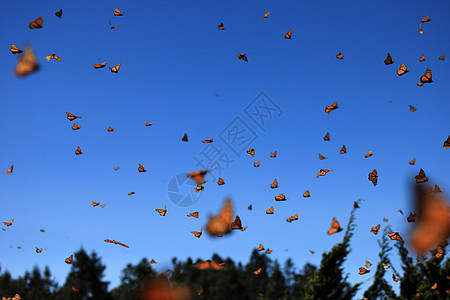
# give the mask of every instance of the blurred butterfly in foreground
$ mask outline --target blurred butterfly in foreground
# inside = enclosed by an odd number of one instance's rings
[[[241,59],[245,61],[246,62],[248,62],[248,60],[245,54],[241,53],[240,53],[237,55],[238,59]]]
[[[148,170],[146,169],[145,169],[140,163],[138,169],[138,170],[140,173],[145,172]]]
[[[233,217],[233,203],[231,199],[227,199],[224,203],[222,208],[217,217],[209,216],[209,221],[206,227],[208,233],[212,236],[216,236],[226,234],[231,231],[231,224]]]
[[[111,68],[110,66],[110,68],[111,72],[116,73],[118,73],[119,70],[121,65],[121,62],[119,62],[119,64]]]
[[[432,74],[430,69],[428,68],[427,68],[425,73],[424,74],[420,79],[420,82],[423,83],[429,83],[433,82],[432,79]]]
[[[55,16],[57,16],[59,18],[63,17],[62,16],[63,11],[61,8],[59,11],[55,12]]]
[[[263,18],[268,18],[269,14],[270,16],[270,11],[268,12],[261,17]]]
[[[11,46],[10,50],[12,54],[19,54],[23,52],[22,50],[13,44],[10,44]]]
[[[331,105],[326,107],[325,110],[326,113],[330,114],[333,110],[338,109],[337,102],[335,102]]]
[[[339,223],[335,217],[333,217],[331,225],[331,227],[326,234],[331,235],[335,233],[339,232],[343,230],[343,228],[341,228]]]
[[[45,57],[45,58],[47,61],[48,62],[51,60],[49,59],[54,59],[60,61],[61,61],[61,58],[55,54],[53,54],[55,53],[51,54]]]
[[[187,178],[191,178],[198,184],[200,184],[205,183],[204,178],[205,175],[211,171],[207,169],[208,170],[204,170],[194,171],[186,175]]]
[[[67,264],[71,264],[73,260],[73,253],[71,256],[65,259],[65,263]]]
[[[8,171],[4,174],[7,175],[13,172],[14,166],[15,165],[11,165],[11,167],[6,170]]]
[[[129,248],[129,246],[117,241],[108,239],[103,240],[106,242],[115,244],[120,245],[124,247]]]
[[[157,211],[160,215],[161,216],[165,216],[167,211],[166,207],[166,205],[164,209],[155,209],[155,211]]]
[[[429,179],[426,175],[423,169],[420,169],[419,174],[415,176],[416,183],[423,183],[428,181]]]
[[[38,17],[37,19],[29,23],[29,28],[32,29],[38,29],[44,27],[42,26],[43,22],[43,18],[42,17]]]
[[[224,30],[224,24],[222,22],[218,25],[218,29],[220,30]]]
[[[292,34],[292,30],[291,29],[288,31],[289,32],[285,34],[284,38],[287,39],[291,39]]]
[[[97,63],[92,66],[96,69],[103,68],[106,66],[106,62],[102,63]]]
[[[205,260],[207,261],[201,261],[194,264],[193,265],[193,266],[202,270],[209,269],[219,270],[223,268],[224,267],[220,264],[210,260]]]
[[[67,112],[66,111],[67,118],[69,121],[73,121],[78,118],[82,118],[83,117],[79,117]]]
[[[384,61],[385,65],[389,65],[394,63],[395,60],[393,60],[389,52],[387,55],[387,57]]]
[[[400,67],[397,71],[397,75],[400,76],[401,76],[407,73],[408,72],[410,72],[407,69],[406,65],[403,62]]]
[[[343,59],[344,55],[343,53],[340,53],[336,55],[336,58],[339,59]]]
[[[15,71],[16,76],[20,77],[24,77],[38,70],[39,68],[36,57],[31,47],[32,46],[27,45],[25,48],[24,53],[19,56]]]
[[[117,7],[113,13],[115,16],[123,16],[123,12],[122,14],[121,12]]]
[[[378,174],[376,169],[373,170],[373,171],[368,174],[368,180],[372,182],[375,187],[377,184]]]

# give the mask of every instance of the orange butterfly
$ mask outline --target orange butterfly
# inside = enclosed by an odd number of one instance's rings
[[[72,286],[72,291],[76,292],[80,292],[79,291],[76,287]]]
[[[432,74],[430,69],[428,68],[427,68],[425,73],[424,74],[420,79],[420,82],[423,83],[429,83],[433,82],[432,79]]]
[[[340,154],[344,154],[347,153],[346,147],[344,144],[340,150]]]
[[[327,134],[322,138],[326,141],[330,141],[330,135],[328,131]]]
[[[408,223],[415,222],[416,220],[416,214],[413,214],[411,211],[410,214],[407,218]]]
[[[231,223],[231,229],[234,230],[239,229],[243,229],[242,227],[242,223],[239,216],[236,216],[235,220],[232,222]]]
[[[157,264],[157,262],[153,259],[149,262],[152,264]]]
[[[114,167],[115,172],[116,171],[120,169],[120,167]]]
[[[408,72],[410,72],[407,69],[406,65],[403,62],[400,67],[397,71],[397,75],[400,76],[401,76],[407,73]]]
[[[196,186],[195,190],[197,192],[204,190],[204,188],[202,184],[197,184],[197,188]]]
[[[97,63],[92,66],[96,69],[103,68],[106,66],[106,62],[102,63]]]
[[[114,127],[113,129],[111,126],[107,128],[107,131],[111,132],[114,131]]]
[[[260,251],[265,250],[264,246],[261,244],[260,244],[257,250]]]
[[[416,111],[416,108],[411,105],[409,105],[410,111],[412,112]]]
[[[220,30],[224,30],[224,24],[222,22],[218,25],[218,29]]]
[[[274,213],[274,209],[272,206],[270,209],[266,210],[266,214],[273,214]]]
[[[317,178],[320,176],[324,176],[329,172],[333,170],[324,169],[320,169],[319,174],[318,172]]]
[[[369,173],[368,178],[368,180],[372,182],[375,187],[377,184],[377,182],[378,174],[376,169],[373,170],[373,171]]]
[[[38,29],[44,27],[42,26],[43,22],[43,18],[42,17],[38,17],[37,19],[29,23],[29,28],[32,29]]]
[[[440,60],[445,60],[446,56],[447,55],[442,55],[444,56],[440,56],[439,59]]]
[[[11,222],[3,222],[4,225],[9,227],[10,226],[13,224],[14,221],[14,217]]]
[[[81,155],[82,154],[81,147],[80,149],[79,145],[75,151],[76,156],[77,155]]]
[[[271,152],[270,157],[272,158],[276,158],[277,154],[277,151],[272,152],[274,153]]]
[[[426,176],[426,175],[423,169],[420,169],[419,174],[415,176],[416,183],[422,183],[427,182],[429,178],[427,177]]]
[[[241,231],[244,231],[249,227],[247,226],[243,228],[241,228]]]
[[[129,248],[129,246],[117,241],[108,239],[103,240],[106,242],[115,244],[120,245],[124,247]]]
[[[113,29],[120,27],[118,26],[113,26],[109,20],[109,22],[110,28]]]
[[[194,231],[190,232],[192,233],[196,236],[194,237],[200,238],[202,234],[202,229],[198,232]]]
[[[62,16],[63,11],[61,8],[59,11],[55,12],[55,16],[57,16],[59,18],[63,17]]]
[[[395,60],[393,60],[389,52],[387,55],[387,57],[384,61],[385,65],[389,65],[394,63]]]
[[[164,209],[155,209],[155,211],[157,211],[160,215],[161,216],[165,216],[167,211],[166,206],[166,204]]]
[[[343,228],[341,228],[339,223],[335,217],[333,217],[331,225],[331,227],[326,234],[331,235],[335,233],[339,232],[343,230]]]
[[[291,29],[288,31],[289,32],[285,34],[284,38],[287,39],[291,39],[292,34],[292,30]]]
[[[148,169],[144,169],[144,167],[140,164],[139,165],[138,170],[140,173],[148,171],[146,170]]]
[[[437,282],[430,288],[433,290],[437,289]],[[448,291],[447,294],[449,293]]]
[[[419,59],[420,63],[421,62],[425,61],[425,57],[422,53],[422,55]]]
[[[327,159],[327,157],[325,157],[319,153],[319,159],[322,160]]]
[[[278,201],[285,201],[287,200],[284,194],[280,194],[279,196],[275,196],[275,200]]]
[[[274,181],[271,185],[270,187],[273,189],[274,188],[278,188],[278,183],[277,179],[274,179]]]
[[[264,252],[267,254],[269,254],[273,252],[273,250],[268,249]]]
[[[119,73],[118,72],[121,66],[121,62],[119,62],[119,64],[111,68],[110,66],[110,68],[111,72],[115,73]]]
[[[248,210],[252,210],[252,205],[249,205],[248,208]]]
[[[72,263],[73,259],[73,253],[71,256],[65,259],[65,263],[70,264]]]
[[[209,139],[207,139],[202,141],[202,143],[212,143],[213,142],[213,138]]]
[[[260,274],[262,269],[260,267],[258,270],[254,271],[254,275],[259,275]]]
[[[23,52],[22,50],[13,44],[10,44],[11,46],[10,50],[12,54],[18,54]]]
[[[343,53],[340,53],[336,55],[336,58],[339,59],[343,59],[344,55]]]
[[[256,162],[258,163],[254,163],[254,167],[259,167],[260,165],[260,161]]]
[[[384,223],[385,222],[388,222],[390,220],[386,218],[383,218]]]
[[[253,157],[255,156],[255,150],[256,149],[252,148],[248,150],[245,151]]]
[[[224,180],[220,177],[219,178],[217,184],[220,186],[224,184],[225,184]]]
[[[60,61],[61,61],[61,58],[55,54],[54,53],[49,55],[48,54],[45,58],[47,61],[48,62],[51,60],[49,59],[54,59]]]
[[[389,236],[391,240],[397,240],[403,242],[403,240],[398,232],[393,232],[387,235]]]
[[[441,247],[437,247],[437,249],[435,251],[435,257],[439,259],[443,257],[444,253],[443,249]]]
[[[419,26],[419,33],[422,34],[424,33],[424,30],[422,28],[420,23]]]
[[[123,14],[117,7],[113,13],[115,16],[123,16]]]
[[[416,158],[414,158],[410,161],[409,162],[410,165],[414,165],[416,161]]]
[[[146,127],[151,126],[155,123],[153,122],[154,123],[149,123],[143,122],[145,126],[148,126]]]
[[[83,117],[79,117],[67,112],[66,111],[67,117],[67,118],[69,121],[73,121],[78,118],[82,118]]]
[[[75,124],[71,127],[75,132],[75,130],[79,130],[81,127],[81,125],[78,125],[74,123]]]
[[[185,177],[190,178],[191,178],[198,184],[200,184],[205,183],[204,178],[205,175],[211,171],[208,169],[207,169],[205,170],[194,171],[190,173]]]
[[[368,268],[373,264],[369,262],[370,261],[365,260],[365,267]]]
[[[44,229],[40,229],[40,232],[45,232],[45,230]]]
[[[248,60],[245,54],[241,53],[240,53],[237,55],[238,59],[241,59],[245,61],[246,62],[248,62]]]
[[[363,156],[366,158],[371,157],[373,155],[372,151],[369,151],[368,153]]]
[[[25,48],[24,53],[19,56],[15,71],[16,76],[20,77],[24,77],[38,70],[39,68],[36,57],[31,47],[32,46],[27,45]]]
[[[380,228],[380,224],[379,223],[376,227],[372,227],[371,229],[371,233],[372,232],[376,235],[377,235]]]
[[[136,193],[134,192],[129,192],[128,195],[132,195]]]
[[[445,142],[444,140],[443,148],[444,147],[446,149],[450,148],[450,134]]]
[[[40,250],[37,246],[36,249],[36,253],[41,253],[42,251],[42,247]]]
[[[198,218],[199,216],[199,212],[194,212],[189,214],[186,216],[191,217]]]
[[[393,273],[392,277],[395,282],[397,282],[403,278],[400,277],[396,278],[396,277]]]
[[[440,186],[435,185],[435,187],[433,191],[435,193],[443,194],[441,193],[443,193],[439,187]]]
[[[187,142],[188,141],[188,137],[186,133],[185,133],[183,137],[182,136],[182,141]]]
[[[102,204],[101,207],[103,208],[108,204]]]
[[[9,174],[13,172],[14,165],[11,165],[10,169],[9,167],[6,173],[5,174],[5,175]]]
[[[94,207],[99,205],[101,203],[99,202],[94,202],[93,200],[92,205],[93,207],[94,205]]]
[[[338,109],[337,103],[336,101],[331,105],[326,107],[325,110],[326,113],[330,114],[333,110]]]
[[[270,16],[270,11],[268,12],[261,17],[263,18],[268,18],[269,14]]]
[[[315,254],[315,251],[309,250],[311,254]]]
[[[231,224],[233,216],[233,203],[231,199],[227,199],[224,203],[222,208],[217,217],[209,217],[209,221],[206,227],[207,231],[210,235],[215,236],[226,234],[231,231]]]
[[[290,217],[285,220],[290,223],[293,221],[298,220],[298,214],[295,215]]]
[[[303,195],[303,197],[304,197],[307,198],[305,197],[310,197],[310,193],[308,189]]]
[[[423,23],[431,21],[431,19],[427,16],[421,19],[422,24]]]
[[[369,273],[371,271],[364,268],[360,267],[359,269],[359,273],[357,274],[362,275]]]

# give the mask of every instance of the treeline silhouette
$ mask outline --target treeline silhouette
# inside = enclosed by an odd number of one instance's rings
[[[343,264],[350,251],[350,242],[355,227],[354,220],[355,208],[352,213],[342,241],[334,246],[330,251],[323,253],[320,267],[307,263],[300,272],[295,271],[294,262],[288,258],[282,268],[277,260],[273,261],[265,254],[253,249],[249,262],[245,266],[240,263],[236,264],[231,258],[222,259],[218,254],[213,255],[212,260],[217,263],[225,263],[222,270],[207,269],[202,270],[194,266],[194,261],[189,257],[184,263],[176,258],[172,259],[173,269],[162,274],[169,278],[172,289],[178,285],[187,287],[187,299],[225,299],[229,300],[250,299],[260,300],[265,299],[353,299],[362,283],[352,284],[348,281],[348,275],[343,273]],[[161,276],[152,267],[149,261],[144,257],[137,265],[128,264],[122,271],[120,286],[108,291],[109,282],[103,281],[105,267],[95,252],[89,255],[81,248],[74,256],[70,271],[64,284],[58,287],[47,266],[42,273],[37,266],[17,279],[13,279],[7,270],[0,274],[0,297],[12,297],[18,293],[23,300],[68,299],[72,300],[89,299],[110,299],[119,300],[142,299],[143,287],[151,280]],[[446,257],[446,244],[441,246],[444,252],[437,256],[435,251],[429,256],[422,255],[412,258],[402,242],[395,240],[395,246],[401,259],[401,275],[390,262],[389,255],[394,248],[389,244],[393,242],[387,236],[391,229],[387,226],[378,241],[380,248],[379,259],[372,284],[363,294],[368,299],[450,299],[450,259]],[[400,293],[396,294],[391,286],[393,274],[400,278]],[[259,275],[253,273],[261,267]]]

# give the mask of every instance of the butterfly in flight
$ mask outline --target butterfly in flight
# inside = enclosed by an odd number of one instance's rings
[[[213,138],[209,139],[207,139],[202,141],[202,143],[212,143],[213,142]]]
[[[272,158],[276,158],[277,156],[277,151],[272,152],[274,153],[271,152],[270,157]]]
[[[115,244],[120,245],[126,248],[129,248],[129,246],[120,242],[113,240],[107,239],[103,240],[106,242]]]
[[[420,63],[421,62],[425,61],[425,57],[423,53],[422,55],[419,59]]]
[[[38,29],[44,27],[42,26],[43,24],[43,19],[42,17],[38,17],[37,19],[29,23],[29,28],[32,29]]]
[[[155,211],[157,211],[160,215],[161,216],[165,216],[167,211],[166,207],[166,205],[164,209],[155,209]]]
[[[255,163],[254,162],[254,167],[259,167],[260,165],[260,161],[259,161]]]
[[[81,125],[78,125],[74,123],[75,124],[71,127],[75,132],[75,130],[79,130],[81,127]]]
[[[375,168],[373,171],[368,174],[368,180],[372,182],[375,187],[377,185],[378,175],[377,171]]]
[[[216,236],[226,234],[231,231],[231,223],[233,220],[233,203],[231,199],[227,199],[224,203],[222,208],[217,217],[209,216],[209,221],[206,227],[208,233],[212,236]]]
[[[73,260],[73,253],[71,256],[65,259],[65,263],[67,264],[71,264]]]
[[[78,118],[82,118],[83,117],[79,117],[67,112],[66,111],[67,118],[69,121],[73,121]]]
[[[123,16],[123,14],[117,7],[113,13],[115,16]]]
[[[420,81],[420,82],[424,84],[425,83],[429,83],[433,82],[432,79],[432,74],[430,69],[428,68],[427,67],[425,74],[421,76]]]
[[[197,184],[201,184],[205,183],[204,178],[205,175],[211,171],[207,169],[208,170],[204,170],[194,171],[186,175],[187,178],[192,178]]]
[[[395,60],[393,60],[389,52],[387,55],[387,57],[384,61],[385,65],[389,65],[394,63]]]
[[[182,141],[187,142],[188,142],[188,137],[186,133],[185,133],[183,137],[182,136]]]
[[[61,61],[61,58],[55,54],[54,53],[49,55],[48,54],[45,58],[47,61],[48,62],[51,60],[49,59],[54,59],[60,61]]]
[[[416,161],[416,158],[414,158],[410,161],[409,162],[410,165],[414,165]]]
[[[439,59],[440,60],[445,60],[446,56],[447,55],[442,55],[444,56],[440,56]]]
[[[369,151],[368,153],[363,156],[366,158],[371,157],[373,155],[372,151]]]
[[[24,53],[19,56],[17,66],[16,64],[15,72],[16,76],[20,77],[24,77],[38,70],[39,66],[37,62],[37,59],[31,47],[32,46],[26,45],[25,48]]]
[[[450,148],[450,134],[445,142],[444,140],[443,147],[443,148],[447,149]]]
[[[3,222],[4,225],[9,227],[10,226],[13,224],[14,221],[14,217],[11,222]]]
[[[324,141],[330,141],[330,135],[328,131],[327,134],[323,137]]]
[[[344,144],[340,150],[340,154],[344,154],[347,153],[346,147]]]
[[[320,169],[319,173],[317,174],[317,178],[320,176],[324,176],[329,172],[333,170],[324,169]]]
[[[199,216],[199,212],[194,212],[189,214],[186,216],[191,217],[198,218]]]
[[[62,18],[62,15],[63,11],[61,8],[59,11],[55,12],[55,16],[59,17],[57,18]]]
[[[155,123],[153,122],[154,123],[149,123],[143,122],[145,126],[148,126],[146,127],[151,126]]]
[[[369,273],[371,271],[365,268],[361,267],[359,269],[359,273],[357,274],[362,275]]]
[[[92,66],[96,69],[103,68],[106,66],[106,62],[102,63],[97,63]]]
[[[246,62],[248,62],[248,60],[245,54],[241,53],[240,53],[237,55],[238,59],[241,59],[245,61]]]
[[[256,149],[252,148],[245,151],[253,157],[255,156],[255,150]]]
[[[225,182],[220,176],[217,183],[219,186],[220,186],[224,184],[225,184]]]
[[[307,198],[305,197],[310,197],[310,191],[308,190],[303,194],[303,197]]]
[[[298,220],[298,214],[295,215],[290,217],[285,220],[290,223],[293,221]]]
[[[380,224],[379,224],[376,226],[371,228],[371,232],[372,232],[376,235],[377,235],[380,228]]]
[[[110,29],[114,29],[120,27],[118,26],[113,26],[111,23],[111,21],[109,21]]]
[[[115,73],[119,73],[118,72],[121,66],[121,62],[119,62],[119,64],[111,68],[110,66],[110,68],[111,72]]]
[[[145,169],[140,163],[138,169],[138,170],[140,173],[145,172],[149,169]]]
[[[429,179],[426,175],[423,169],[420,169],[419,174],[415,176],[416,183],[423,183],[428,181]]]
[[[270,16],[270,11],[265,14],[261,16],[263,17],[260,18],[268,18],[269,14]]]
[[[400,76],[401,76],[409,72],[407,69],[406,65],[403,63],[401,63],[401,65],[399,69],[397,71],[397,75]]]
[[[344,55],[343,53],[338,53],[336,56],[337,59],[343,59]]]
[[[7,175],[13,172],[14,166],[15,165],[11,165],[10,169],[9,167],[6,173],[4,174]]]
[[[266,214],[273,214],[274,213],[274,209],[272,206],[270,209],[266,210]]]
[[[220,30],[224,30],[225,28],[224,29],[224,24],[222,22],[218,25],[218,29]]]
[[[403,242],[403,240],[398,232],[393,232],[389,234],[388,235],[391,240],[397,240]]]
[[[284,194],[279,194],[281,195],[277,196],[274,197],[276,201],[285,201],[287,200]]]
[[[328,158],[324,156],[319,153],[318,156],[319,154],[319,159],[322,160],[323,160]]]
[[[421,19],[422,24],[423,23],[431,21],[431,19],[427,16]]]
[[[202,234],[202,228],[199,232],[195,231],[190,232],[196,236],[194,237],[200,238]]]
[[[330,235],[334,234],[343,230],[343,228],[341,228],[339,223],[335,217],[333,217],[330,229],[327,232],[328,235]]]
[[[291,29],[288,31],[289,32],[285,34],[284,38],[287,39],[291,39],[292,35],[292,31]]]
[[[277,179],[274,179],[274,181],[271,185],[270,187],[273,189],[274,188],[278,188],[278,183]]]
[[[22,50],[13,44],[10,44],[11,46],[10,50],[12,54],[19,54],[23,52]]]
[[[78,146],[76,150],[75,151],[76,156],[77,155],[81,155],[82,153],[82,151],[80,147]]]
[[[330,114],[333,110],[338,109],[338,107],[337,102],[335,102],[331,105],[326,107],[325,110],[326,113]]]
[[[114,131],[114,127],[113,129],[111,126],[107,128],[107,131],[112,132]]]
[[[230,224],[232,230],[241,229],[243,229],[241,220],[239,216],[236,216],[235,220],[232,223],[231,221],[231,226]]]

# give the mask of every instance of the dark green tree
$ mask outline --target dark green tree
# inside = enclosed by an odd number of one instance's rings
[[[267,287],[266,295],[265,299],[289,299],[289,291],[286,284],[286,279],[281,270],[280,265],[276,259],[271,270],[271,274],[268,286]]]

